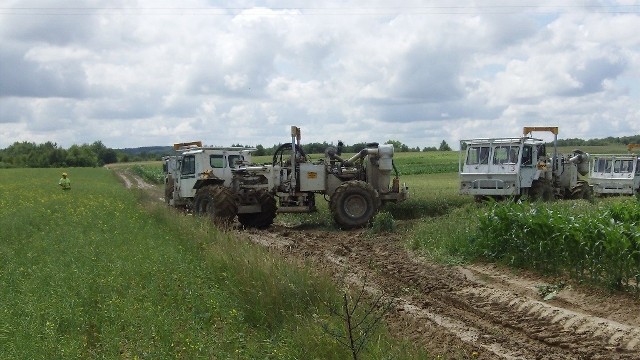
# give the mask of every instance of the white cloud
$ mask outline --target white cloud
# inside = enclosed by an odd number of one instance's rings
[[[244,1],[233,6],[223,2],[217,7],[203,0],[176,2],[64,1],[6,1],[0,16],[0,148],[17,141],[54,141],[64,146],[100,140],[110,148],[168,144],[178,141],[200,139],[210,144],[229,145],[237,143],[270,145],[288,140],[289,125],[302,126],[304,142],[344,140],[349,143],[397,139],[413,147],[437,146],[444,139],[454,146],[461,137],[518,135],[522,126],[533,122],[560,125],[560,136],[587,138],[639,134],[640,16],[634,2],[611,2],[604,8],[584,7],[581,2],[538,1],[524,7],[501,1],[490,6],[474,1],[428,3],[419,2],[361,1],[309,3],[295,7],[280,1]]]

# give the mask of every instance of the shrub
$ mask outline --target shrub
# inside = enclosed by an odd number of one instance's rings
[[[381,211],[374,217],[372,225],[372,232],[376,233],[387,232],[394,232],[396,227],[395,220],[392,214],[386,211]]]

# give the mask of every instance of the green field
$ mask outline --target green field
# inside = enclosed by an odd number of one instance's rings
[[[329,279],[315,274],[300,265],[293,265],[259,247],[220,232],[207,221],[189,216],[180,216],[138,190],[127,190],[110,170],[102,168],[66,169],[72,180],[72,191],[62,191],[57,185],[60,169],[0,169],[0,352],[2,359],[74,359],[79,358],[170,359],[303,359],[312,354],[317,359],[344,359],[351,355],[323,331],[321,325],[326,323],[339,327],[341,323],[329,315],[325,304],[339,301],[340,294]],[[412,347],[390,340],[382,327],[367,345],[367,359],[418,358]]]
[[[322,324],[340,325],[327,312],[325,304],[339,301],[340,293],[329,279],[219,230],[203,219],[179,215],[138,189],[127,190],[111,170],[103,168],[68,168],[74,189],[65,192],[58,188],[59,169],[0,169],[0,352],[3,359],[94,358],[132,358],[300,359],[312,354],[319,359],[348,359],[348,351],[322,330]],[[411,198],[404,203],[386,205],[373,224],[392,221],[395,227],[371,227],[371,232],[391,229],[399,233],[409,247],[431,259],[453,264],[476,261],[489,261],[568,278],[606,288],[640,293],[640,227],[640,206],[635,198],[558,201],[550,204],[475,203],[471,197],[458,195],[458,173],[441,171],[457,163],[457,152],[398,153],[395,160],[403,182],[409,186]],[[367,359],[407,359],[425,356],[411,346],[391,339],[383,326],[367,347]],[[281,224],[310,226],[320,230],[336,231],[325,201],[318,199],[318,213],[281,215],[275,220]],[[159,161],[127,166],[142,176],[156,180],[161,167]]]

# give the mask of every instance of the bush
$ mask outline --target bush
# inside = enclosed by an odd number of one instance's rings
[[[377,213],[373,220],[372,227],[372,232],[376,233],[387,232],[394,232],[396,227],[395,220],[392,214],[386,211],[382,211],[382,212]]]

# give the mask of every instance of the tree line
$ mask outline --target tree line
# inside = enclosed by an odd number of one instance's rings
[[[162,147],[158,146],[154,147],[121,149],[112,149],[107,147],[100,141],[96,141],[90,144],[72,145],[67,150],[52,142],[47,142],[40,144],[26,142],[17,142],[4,149],[0,149],[0,168],[15,168],[28,167],[39,168],[80,167],[99,167],[107,164],[137,161],[160,160],[163,156],[172,155],[174,150],[170,146]],[[622,144],[640,144],[640,135],[633,136],[611,137],[584,140],[576,138],[558,139],[558,146],[600,146]],[[413,148],[397,140],[388,140],[385,144],[393,144],[396,152],[452,151],[450,147],[443,139],[439,147]],[[319,143],[302,144],[304,151],[308,154],[322,153],[329,147],[336,147],[337,145],[325,142]],[[265,147],[259,144],[253,154],[257,156],[273,155],[275,151],[281,144]],[[366,147],[369,143],[356,143],[351,145],[343,145],[341,150],[345,153],[355,153]],[[233,146],[244,146],[238,144]]]
[[[640,144],[640,135],[633,135],[635,136],[613,137],[609,137],[598,139],[590,139],[586,140],[577,138],[561,139],[557,141],[558,146],[601,146],[621,144],[623,145],[634,144]]]
[[[439,147],[424,147],[422,150],[418,147],[413,148],[396,140],[389,140],[384,143],[387,144],[393,144],[396,152],[405,152],[450,151],[452,150],[445,140],[443,140]],[[317,142],[313,143],[302,144],[301,146],[304,152],[308,154],[317,154],[324,153],[325,150],[330,147],[336,147],[339,145],[325,142],[319,143]],[[340,141],[337,143],[341,144],[342,152],[347,153],[355,153],[367,147],[371,143],[357,143],[350,145],[345,145]],[[257,149],[252,155],[258,156],[273,155],[278,147],[283,144],[272,145],[274,146],[266,148],[260,144],[254,147]],[[248,145],[236,144],[237,147],[252,147]]]
[[[25,142],[16,142],[4,149],[0,149],[0,168],[22,168],[26,167],[35,168],[86,167],[97,167],[113,163],[123,163],[137,161],[161,160],[165,156],[174,154],[173,148],[169,146],[163,146],[117,149],[108,148],[100,141],[96,141],[90,144],[73,145],[67,149],[63,148],[57,144],[49,141],[42,144],[24,141]],[[302,145],[304,151],[309,154],[323,153],[329,147],[337,147],[332,143],[322,142],[324,143],[310,143]],[[420,152],[420,147],[412,148],[396,140],[388,140],[386,144],[393,144],[397,152]],[[259,156],[272,155],[281,144],[268,147],[257,145],[254,155]],[[350,145],[343,145],[341,150],[345,153],[355,153],[366,147],[369,143],[357,143]],[[424,147],[422,151],[448,151],[452,149],[443,140],[439,148],[433,147]],[[251,146],[237,144],[231,146],[247,147]]]
[[[6,148],[0,150],[0,168],[20,168],[24,167],[41,168],[80,167],[91,167],[102,166],[106,164],[118,162],[118,152],[103,145],[101,141],[97,141],[91,144],[73,145],[66,150],[55,143],[51,142],[47,142],[40,144],[26,142],[17,142]]]

